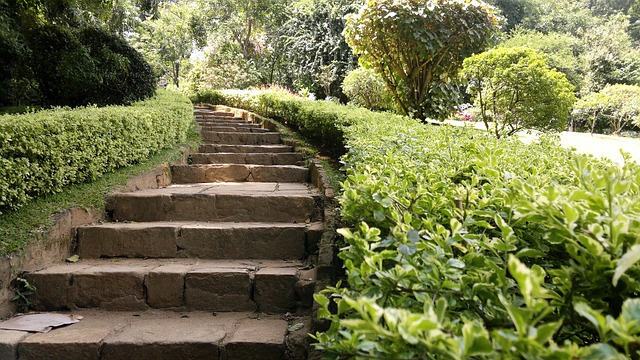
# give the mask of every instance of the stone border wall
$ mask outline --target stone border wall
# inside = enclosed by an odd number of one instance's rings
[[[36,271],[63,261],[71,255],[75,249],[76,227],[105,220],[105,209],[89,208],[91,209],[72,208],[54,216],[53,224],[43,231],[35,243],[29,244],[27,248],[0,258],[0,319],[11,316],[18,310],[15,303],[11,301],[14,295],[12,281],[22,273],[30,271]],[[169,165],[164,164],[155,169],[130,178],[121,192],[130,192],[138,190],[163,187],[171,184],[171,171]]]

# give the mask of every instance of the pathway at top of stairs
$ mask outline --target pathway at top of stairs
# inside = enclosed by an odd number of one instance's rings
[[[76,263],[64,263],[26,274],[24,278],[37,287],[32,306],[36,311],[69,311],[84,318],[78,323],[40,335],[0,329],[0,359],[32,360],[37,359],[182,359],[298,359],[307,357],[307,340],[316,274],[313,265],[323,227],[322,199],[318,191],[309,186],[309,171],[301,155],[281,143],[280,134],[236,117],[230,112],[214,111],[206,107],[195,107],[195,116],[204,141],[198,153],[192,154],[190,165],[172,165],[172,185],[162,188],[112,195],[106,206],[113,222],[83,226],[77,229],[77,253],[81,260]]]

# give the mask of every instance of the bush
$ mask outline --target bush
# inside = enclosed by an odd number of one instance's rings
[[[640,280],[640,168],[632,161],[621,167],[590,159],[559,147],[552,136],[543,136],[539,142],[527,146],[514,139],[499,139],[469,128],[425,126],[409,118],[331,104],[257,93],[232,96],[257,108],[274,103],[278,108],[262,108],[263,114],[277,113],[287,121],[330,129],[341,135],[349,151],[343,158],[347,175],[341,199],[343,220],[352,227],[339,230],[348,244],[339,252],[346,269],[346,282],[315,296],[320,305],[318,316],[331,321],[329,330],[315,334],[319,346],[328,356],[360,358],[507,359],[619,359],[637,357],[640,337]],[[269,96],[271,103],[255,101]]]
[[[640,126],[640,86],[617,84],[619,85],[606,86],[602,91],[595,93],[591,93],[578,101],[574,108],[573,113],[574,118],[577,122],[588,124],[588,128],[592,133],[597,129],[603,128],[604,124],[608,125],[611,134],[617,135],[622,131],[625,126],[631,125]]]
[[[151,67],[144,59],[141,54],[129,45],[124,39],[108,33],[103,30],[94,28],[84,28],[77,33],[78,39],[87,49],[96,70],[93,75],[91,84],[85,84],[86,88],[85,94],[86,98],[80,102],[84,104],[110,105],[115,104],[128,104],[154,95],[157,81],[156,75]]]
[[[570,111],[575,100],[574,88],[568,81],[565,75],[549,68],[542,54],[527,48],[498,48],[464,59],[463,77],[469,82],[467,92],[475,98],[475,104],[479,108],[482,120],[489,131],[492,122],[493,131],[497,138],[503,135],[511,135],[523,129],[534,129],[544,131],[561,131],[565,129]]]
[[[152,96],[155,91],[157,79],[150,66],[139,53],[120,38],[99,29],[87,28],[72,32],[64,27],[53,25],[43,25],[31,31],[28,35],[28,43],[31,55],[31,69],[45,105],[78,106],[93,104],[100,105],[126,104]]]
[[[157,97],[128,106],[114,106],[101,108],[89,107],[72,110],[60,108],[28,114],[0,116],[0,212],[18,208],[33,197],[58,192],[68,184],[91,181],[114,169],[138,162],[162,149],[184,141],[194,130],[192,105],[186,97],[171,92],[161,92]]]
[[[347,242],[340,254],[346,270],[345,283],[316,296],[319,317],[331,320],[330,330],[316,334],[321,349],[331,356],[372,358],[495,359],[515,358],[546,359],[600,358],[615,359],[638,356],[635,344],[640,337],[639,313],[640,269],[640,168],[632,162],[622,168],[591,161],[559,146],[547,138],[528,147],[516,140],[497,139],[470,129],[426,126],[405,118],[388,119],[373,117],[344,129],[349,152],[343,159],[348,179],[343,183],[342,218],[351,228],[339,230]]]
[[[45,105],[66,105],[73,106],[84,105],[85,94],[94,83],[93,78],[96,72],[95,66],[87,50],[78,40],[70,30],[57,25],[43,25],[32,30],[28,35],[28,45],[32,52],[31,65],[43,100]]]
[[[343,91],[348,98],[356,105],[364,107],[371,110],[383,110],[391,108],[391,97],[382,78],[372,70],[360,67],[349,72],[344,79],[342,86]]]

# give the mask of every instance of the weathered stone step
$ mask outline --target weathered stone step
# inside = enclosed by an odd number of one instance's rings
[[[306,270],[301,261],[245,260],[239,261],[192,259],[124,259],[120,260],[102,259],[88,259],[75,263],[55,265],[42,270],[25,274],[25,278],[38,289],[32,300],[33,309],[44,311],[84,308],[98,308],[115,311],[141,311],[149,308],[221,311],[258,311],[274,313],[293,312],[311,307],[315,277],[315,269]]]
[[[255,145],[278,144],[281,142],[280,134],[276,132],[264,133],[253,133],[231,132],[218,132],[202,131],[201,134],[204,141],[210,143],[238,145]]]
[[[218,111],[208,110],[196,109],[194,110],[194,114],[197,118],[197,116],[212,117],[235,117],[234,113],[225,111]]]
[[[0,330],[0,359],[5,360],[43,360],[60,359],[113,360],[133,359],[142,360],[200,360],[204,359],[219,360],[248,359],[273,360],[287,359],[286,348],[291,347],[289,339],[310,331],[307,318],[298,318],[295,323],[301,322],[308,325],[288,335],[288,323],[279,316],[241,312],[224,313],[198,312],[183,313],[170,311],[154,310],[139,312],[122,312],[108,313],[95,310],[73,311],[74,315],[83,317],[80,322],[45,333],[34,333]]]
[[[201,128],[202,129],[206,129],[212,127],[224,127],[245,128],[260,128],[262,127],[258,124],[243,122],[227,122],[223,123],[213,122],[199,122],[198,124]]]
[[[194,164],[190,165],[176,165],[172,166],[172,182],[175,184],[181,184],[215,182],[267,182],[290,183],[301,183],[309,181],[309,171],[306,167],[291,165],[267,165],[245,164]]]
[[[306,184],[290,183],[268,183],[247,182],[243,183],[213,183],[182,185],[173,185],[165,188],[113,194],[108,201],[107,210],[112,212],[111,217],[117,221],[210,221],[233,222],[293,222],[317,221],[321,219],[321,198],[316,190],[310,190]]]
[[[295,165],[304,160],[302,154],[291,152],[286,152],[284,153],[197,153],[191,154],[191,162],[194,164],[248,164],[271,165]]]
[[[209,126],[201,127],[199,131],[216,132],[228,132],[257,133],[264,133],[271,132],[271,130],[263,128],[255,127],[249,127],[237,126]]]
[[[283,145],[239,145],[217,144],[204,144],[200,146],[199,151],[201,153],[273,153],[287,153],[293,150],[291,146]]]
[[[81,259],[108,257],[151,258],[176,258],[241,259],[297,260],[317,252],[318,245],[323,229],[322,223],[300,224],[276,223],[233,223],[171,222],[147,222],[143,223],[109,223],[77,227],[77,253]]]

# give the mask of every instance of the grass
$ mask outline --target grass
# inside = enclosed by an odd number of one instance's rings
[[[105,205],[105,199],[107,194],[124,186],[129,178],[153,169],[162,164],[175,162],[181,158],[185,152],[186,146],[177,146],[173,148],[164,150],[152,156],[143,162],[108,173],[96,181],[89,183],[76,184],[65,188],[62,192],[34,199],[20,209],[0,215],[0,256],[5,256],[15,251],[21,250],[30,244],[39,241],[54,222],[55,215],[73,207],[103,209]],[[196,147],[201,141],[200,135],[194,135],[186,145],[190,147]]]

